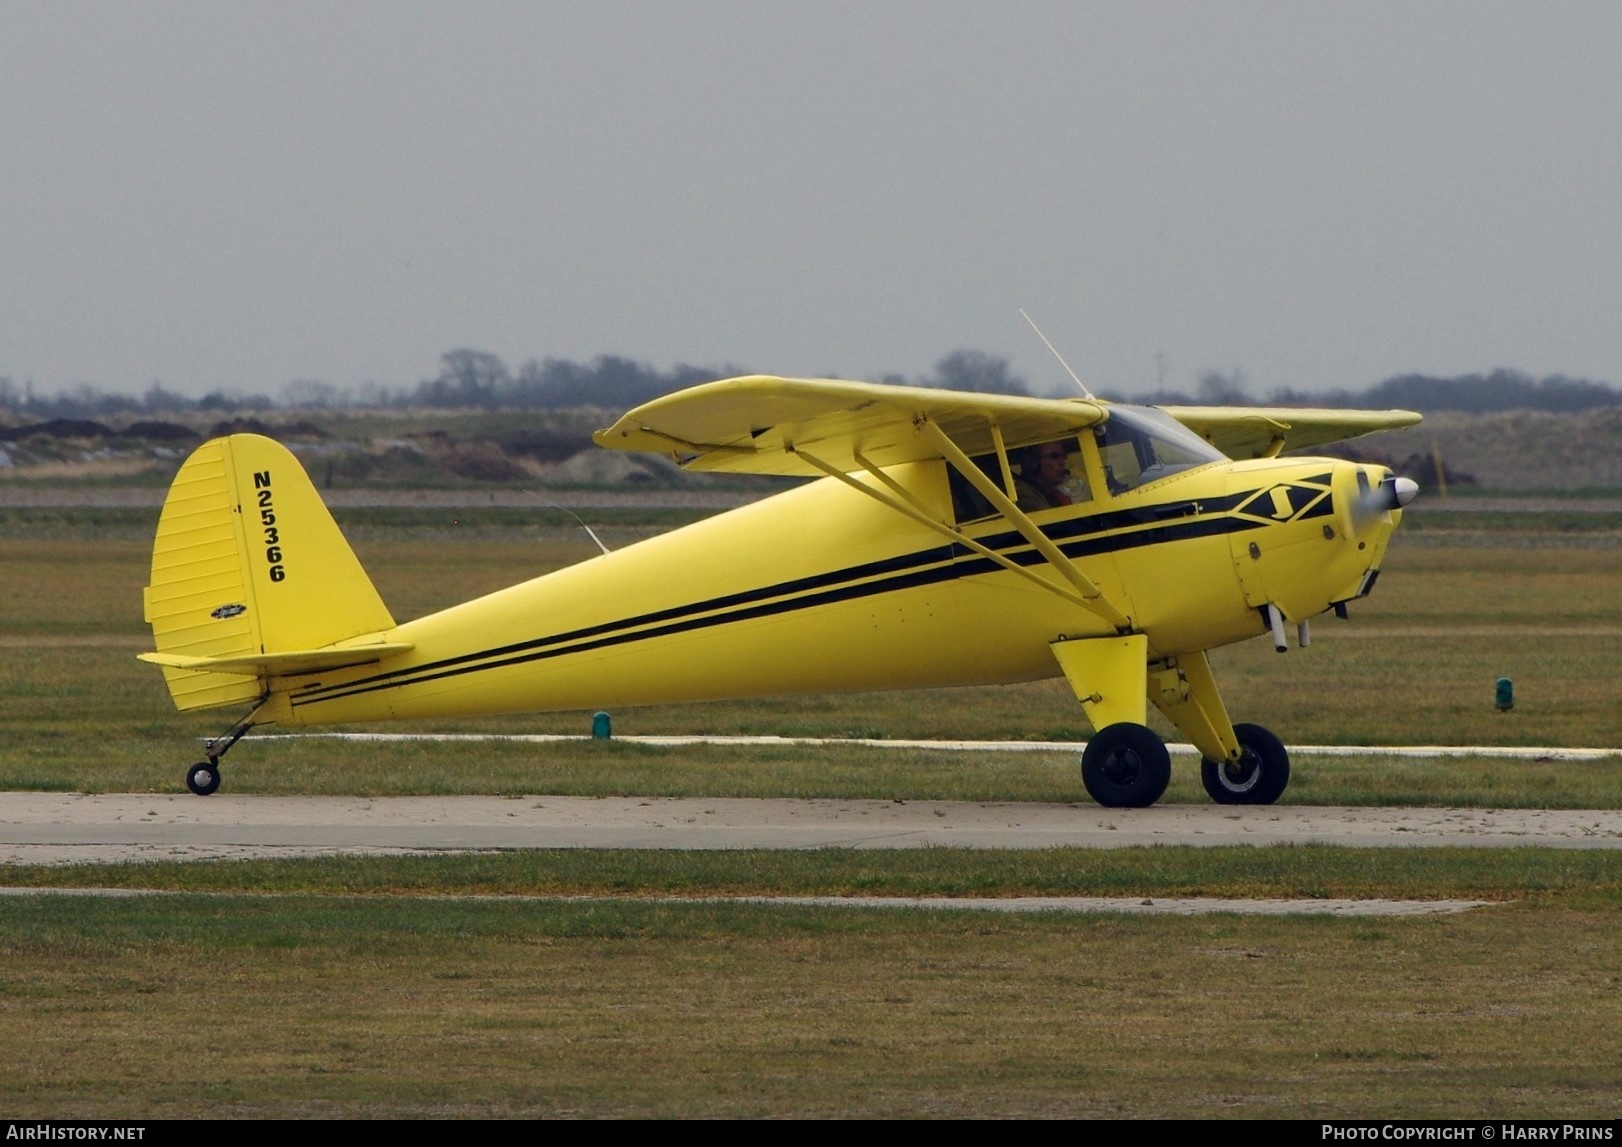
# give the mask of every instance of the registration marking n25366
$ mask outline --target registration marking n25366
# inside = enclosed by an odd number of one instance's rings
[[[273,502],[271,473],[267,470],[254,473],[254,485],[265,556],[269,568],[268,572],[271,582],[281,582],[286,576]]]

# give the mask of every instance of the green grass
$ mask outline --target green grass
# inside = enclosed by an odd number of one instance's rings
[[[0,1099],[19,1117],[826,1117],[1608,1118],[1614,1109],[1622,950],[1614,924],[1622,883],[1614,852],[1532,849],[1363,850],[1310,846],[1278,849],[968,850],[753,852],[572,851],[6,870],[9,883],[161,889],[178,894],[154,899],[0,898]],[[1503,902],[1447,918],[1323,918],[1071,916],[655,902],[637,898],[770,894],[958,896],[1037,895],[1468,898]]]
[[[1401,529],[1406,533],[1507,532],[1539,535],[1556,539],[1569,535],[1590,534],[1614,537],[1622,532],[1622,511],[1585,509],[1579,504],[1571,504],[1569,508],[1526,510],[1478,510],[1454,507],[1446,503],[1427,503],[1405,511]]]
[[[0,884],[19,887],[114,888],[180,892],[346,895],[628,896],[791,895],[973,897],[1060,896],[1511,900],[1587,910],[1622,908],[1622,865],[1609,850],[1465,848],[1371,849],[1307,845],[1277,848],[1211,848],[1177,847],[996,851],[943,848],[896,850],[528,850],[452,856],[340,856],[314,859],[131,863],[107,866],[8,866],[0,869]]]
[[[549,902],[183,895],[153,899],[19,898],[0,902],[0,1095],[15,1118],[564,1116],[659,1117],[1102,1117],[1608,1118],[1614,1114],[1622,957],[1612,912],[1519,903],[1428,919],[1009,917],[980,913],[575,901]]]

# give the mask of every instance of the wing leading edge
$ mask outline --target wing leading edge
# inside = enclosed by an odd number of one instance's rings
[[[814,477],[827,472],[797,456],[800,448],[816,455],[824,463],[846,473],[867,468],[863,461],[879,467],[943,457],[936,441],[919,431],[920,423],[931,422],[967,456],[989,453],[1000,445],[1008,449],[1070,435],[1109,419],[1109,402],[983,394],[839,380],[810,380],[748,375],[696,386],[642,404],[593,436],[599,446],[615,450],[674,454],[684,468],[701,471]],[[1415,411],[1169,406],[1161,408],[1233,459],[1265,457],[1415,424],[1422,419]]]
[[[865,468],[863,460],[879,467],[942,457],[937,445],[918,429],[921,422],[931,422],[967,455],[983,454],[996,449],[996,434],[1010,448],[1073,434],[1106,419],[1105,407],[1092,401],[981,394],[837,380],[803,380],[752,375],[700,385],[642,404],[593,437],[599,446],[616,450],[673,453],[685,468],[701,471],[819,477],[826,472],[798,457],[798,448],[812,452],[822,461],[847,473]]]
[[[1382,431],[1413,425],[1423,420],[1419,413],[1402,410],[1381,411],[1336,409],[1168,406],[1160,408],[1235,460],[1272,456],[1284,450],[1305,449]]]

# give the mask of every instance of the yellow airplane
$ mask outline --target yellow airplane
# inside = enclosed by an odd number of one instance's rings
[[[1097,400],[1012,397],[849,382],[750,376],[697,386],[639,406],[594,436],[607,449],[672,453],[687,470],[816,477],[818,481],[413,621],[395,622],[293,454],[269,438],[242,434],[205,442],[180,468],[162,509],[144,606],[157,649],[140,657],[160,666],[179,710],[248,705],[251,710],[188,771],[187,785],[200,796],[216,791],[222,755],[251,728],[692,702],[773,695],[1019,682],[1064,675],[1095,730],[1080,763],[1085,789],[1106,807],[1151,806],[1171,777],[1167,746],[1145,723],[1151,702],[1202,754],[1203,785],[1217,802],[1271,804],[1288,784],[1289,754],[1266,728],[1230,722],[1208,664],[1207,650],[1267,634],[1282,653],[1288,625],[1308,644],[1308,619],[1367,594],[1415,484],[1378,466],[1280,453],[1419,422],[1414,412],[1134,406]]]

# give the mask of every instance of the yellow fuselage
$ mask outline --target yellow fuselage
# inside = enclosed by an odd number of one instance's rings
[[[597,708],[774,695],[1016,682],[1059,675],[1051,642],[1116,633],[1102,618],[831,479],[825,479],[397,627],[386,637],[413,647],[376,664],[279,678],[260,720],[296,724]],[[1345,510],[1358,466],[1333,459],[1293,459],[1206,464],[1116,496],[1034,513],[1031,517],[1148,639],[1151,660],[1245,640],[1266,631],[1260,608],[1272,603],[1289,622],[1303,620],[1364,591],[1401,511],[1386,512],[1373,523],[1354,523]],[[960,526],[963,533],[1058,584],[1055,573],[1006,519],[993,518]],[[944,522],[953,516],[944,461],[898,465],[889,475]]]

